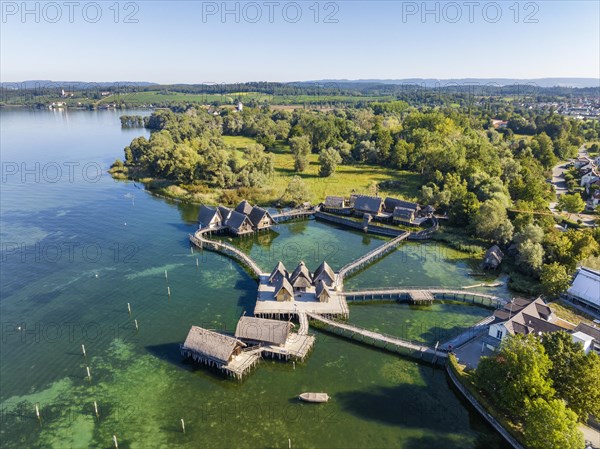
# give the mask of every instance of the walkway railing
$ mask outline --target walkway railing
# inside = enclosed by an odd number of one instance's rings
[[[380,246],[372,250],[341,268],[337,274],[336,279],[336,286],[342,286],[345,276],[361,268],[370,263],[377,258],[382,256],[393,250],[404,240],[411,234],[407,231],[400,235]]]
[[[318,206],[314,208],[304,209],[294,209],[284,212],[277,214],[272,215],[273,219],[278,223],[280,223],[302,217],[306,217],[311,216],[315,214],[315,212],[319,210]]]
[[[202,249],[203,248],[223,253],[235,259],[244,265],[248,267],[258,279],[261,275],[265,274],[254,260],[242,251],[235,247],[226,243],[208,239],[203,235],[209,232],[221,230],[222,226],[218,228],[208,229],[200,229],[193,235],[189,235],[190,241],[196,246]]]
[[[447,352],[440,351],[422,344],[401,339],[397,337],[373,331],[353,325],[332,320],[315,313],[306,313],[310,318],[324,324],[337,334],[347,338],[353,339],[357,336],[363,337],[363,343],[369,343],[364,339],[372,339],[371,345],[376,346],[377,342],[384,345],[380,348],[396,352],[401,348],[407,349],[412,356],[418,355],[420,359],[425,355],[431,356],[434,363],[439,359],[447,359]],[[344,332],[349,334],[348,336]]]
[[[339,293],[349,299],[355,299],[363,297],[363,299],[379,297],[383,299],[387,296],[391,299],[394,297],[408,296],[411,292],[420,291],[427,291],[434,295],[435,299],[444,299],[457,300],[466,302],[468,297],[473,300],[477,298],[482,300],[482,305],[484,300],[491,307],[500,307],[507,302],[503,298],[490,294],[476,292],[468,290],[449,289],[445,289],[437,287],[416,286],[412,287],[404,286],[402,287],[385,287],[374,289],[368,289],[353,291],[343,291]]]

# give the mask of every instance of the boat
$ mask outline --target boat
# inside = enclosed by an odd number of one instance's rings
[[[322,393],[306,392],[299,395],[299,399],[303,401],[308,402],[320,403],[327,402],[330,398],[328,394],[326,393]]]

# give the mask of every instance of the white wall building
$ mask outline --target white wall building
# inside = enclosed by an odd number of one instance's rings
[[[567,291],[566,295],[567,299],[574,303],[591,309],[597,313],[600,313],[600,272],[586,267],[580,267],[578,270],[571,286]]]

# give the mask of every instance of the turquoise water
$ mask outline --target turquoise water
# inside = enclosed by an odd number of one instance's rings
[[[235,383],[209,370],[182,362],[178,349],[192,324],[232,331],[241,313],[252,310],[257,284],[231,260],[210,252],[190,252],[187,236],[196,226],[197,207],[185,206],[152,197],[132,182],[114,182],[105,172],[96,180],[94,174],[75,169],[73,183],[64,172],[55,183],[50,169],[72,163],[106,169],[133,137],[146,133],[143,129],[121,130],[118,112],[1,110],[0,115],[3,175],[1,202],[2,257],[0,310],[2,325],[0,376],[1,425],[0,436],[2,448],[109,448],[116,434],[120,448],[225,447],[256,448],[260,447],[287,448],[289,438],[294,448],[501,448],[503,443],[451,390],[442,371],[319,332],[315,348],[306,362],[294,365],[265,361],[242,383]],[[384,240],[341,230],[312,220],[279,226],[276,231],[234,243],[246,248],[268,270],[280,253],[289,268],[302,258],[313,270],[324,255],[335,269]],[[485,310],[464,305],[438,304],[425,313],[395,304],[351,307],[351,321],[390,332],[408,320],[419,322],[409,333],[430,343],[440,322],[448,322],[453,330],[477,322]],[[469,261],[443,257],[436,262],[415,261],[409,271],[396,267],[397,252],[347,281],[355,287],[394,281],[395,273],[403,275],[402,282],[417,285],[421,275],[438,284],[468,270]],[[294,399],[301,391],[328,391],[333,401],[320,407],[299,403]],[[25,162],[29,170],[40,162],[40,177],[8,175],[4,168]],[[185,419],[186,433],[181,433],[180,418]],[[41,419],[36,419],[35,404],[39,404]],[[94,414],[94,400],[99,407],[99,419]],[[85,344],[87,358],[82,355],[81,344]],[[131,303],[132,315],[127,314],[127,303]],[[91,370],[91,379],[87,379],[86,366]]]

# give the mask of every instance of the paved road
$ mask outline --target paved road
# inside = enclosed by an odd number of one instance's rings
[[[557,201],[550,203],[549,207],[551,211],[557,214],[561,214],[556,209],[558,198],[562,195],[568,192],[566,183],[563,176],[564,172],[568,169],[568,162],[561,162],[553,167],[551,184],[554,186],[557,199]],[[574,220],[581,219],[583,225],[592,227],[595,226],[595,222],[596,216],[587,214],[571,214],[571,219]],[[584,145],[578,149],[578,157],[581,156],[588,155]]]

